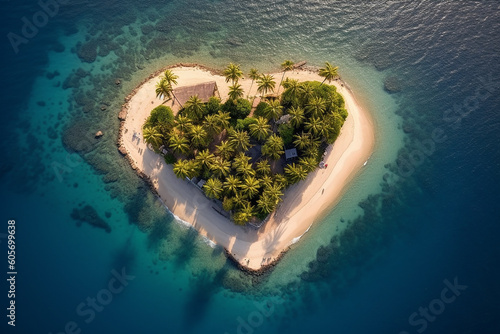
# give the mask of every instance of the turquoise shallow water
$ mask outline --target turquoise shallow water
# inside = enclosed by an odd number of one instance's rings
[[[95,2],[79,0],[65,5],[15,54],[6,38],[3,43],[4,67],[1,161],[2,218],[17,220],[17,325],[14,329],[2,322],[2,333],[59,333],[73,321],[83,333],[198,333],[365,332],[488,333],[498,331],[498,244],[497,205],[499,176],[498,136],[500,19],[497,2],[386,3],[303,1],[280,2],[192,1]],[[286,58],[318,65],[327,60],[339,65],[342,78],[351,86],[359,103],[372,113],[377,129],[376,151],[335,208],[313,226],[270,273],[257,281],[238,272],[217,247],[213,248],[191,230],[176,222],[140,181],[116,151],[117,115],[124,97],[148,74],[166,65],[179,62],[196,62],[219,68],[232,61],[271,72]],[[4,5],[2,34],[20,33],[23,15],[29,18],[40,9],[35,2],[24,1]],[[418,314],[420,307],[427,307],[455,277],[468,288],[428,319]],[[84,224],[78,228],[70,213],[89,204],[111,227],[111,233]],[[106,299],[110,281],[123,269],[133,277],[122,290]],[[446,139],[423,157],[420,143],[427,143],[436,129],[441,129]],[[102,301],[91,320],[87,297]],[[401,91],[390,94],[383,87],[391,82]],[[106,134],[100,142],[92,139],[98,129]],[[409,321],[415,311],[419,323]],[[338,229],[346,232],[332,240]]]

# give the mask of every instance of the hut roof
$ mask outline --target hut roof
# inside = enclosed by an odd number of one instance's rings
[[[290,159],[297,157],[297,152],[296,148],[292,148],[292,149],[285,150],[285,155],[287,160]]]
[[[179,87],[174,89],[174,93],[178,101],[175,101],[183,105],[184,105],[189,98],[196,95],[205,103],[208,102],[209,98],[213,96],[218,92],[217,85],[215,81],[210,81],[212,82],[207,82],[190,86]]]

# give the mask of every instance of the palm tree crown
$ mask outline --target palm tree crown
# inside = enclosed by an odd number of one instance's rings
[[[240,68],[240,65],[234,64],[235,63],[230,63],[226,68],[223,73],[226,78],[226,82],[228,82],[231,80],[233,85],[238,82],[239,79],[243,77],[243,73]]]
[[[173,86],[173,85],[177,85],[177,82],[178,76],[173,73],[170,69],[167,69],[164,73],[164,78],[167,82],[169,84]]]
[[[229,142],[232,144],[236,151],[245,151],[249,149],[251,147],[250,142],[250,138],[247,132],[242,130],[233,130],[229,137]]]
[[[303,166],[293,163],[285,167],[285,175],[287,176],[291,183],[295,183],[305,179],[307,176],[307,172],[304,168]]]
[[[202,118],[205,110],[205,106],[200,98],[196,95],[194,95],[189,98],[184,105],[184,108],[188,117],[193,120],[198,120]]]
[[[275,83],[274,78],[272,75],[266,74],[268,75],[263,75],[258,78],[257,81],[258,87],[257,91],[263,95],[263,96],[274,89],[275,87]]]
[[[219,179],[215,178],[209,178],[203,186],[203,188],[208,197],[217,199],[221,197],[220,196],[223,190],[222,183]]]
[[[325,62],[325,67],[321,68],[319,71],[319,75],[325,78],[321,84],[322,85],[327,79],[329,83],[338,76],[337,69],[338,71],[338,67],[335,67],[328,62]]]
[[[255,80],[259,78],[260,75],[257,69],[253,68],[251,68],[248,75],[249,78],[252,79],[251,85],[247,95],[247,100],[251,90],[251,89]]]
[[[182,159],[174,163],[173,167],[173,171],[177,177],[183,179],[187,177],[189,178],[191,175],[193,171],[192,165],[190,161],[188,160]]]
[[[241,84],[235,84],[231,86],[230,85],[228,95],[230,99],[235,100],[236,100],[239,98],[243,97],[243,90]]]
[[[266,143],[261,147],[262,154],[266,155],[270,157],[275,160],[278,160],[284,152],[284,146],[283,139],[279,136],[275,134],[272,134],[266,141]]]
[[[256,122],[249,125],[250,134],[258,140],[262,140],[266,138],[269,134],[270,130],[270,125],[268,124],[268,120],[260,116],[256,118]]]
[[[294,68],[294,62],[293,62],[289,60],[285,60],[281,65],[282,71],[283,69],[283,74],[281,79],[280,84],[278,87],[278,92],[276,93],[279,93],[279,88],[282,84],[286,71],[293,70]]]
[[[290,120],[290,124],[296,128],[298,128],[304,121],[305,120],[304,111],[301,107],[293,107],[288,110],[288,114],[291,116]]]
[[[156,85],[156,97],[159,98],[164,98],[165,102],[171,99],[173,90],[172,86],[163,77]]]
[[[273,119],[275,121],[281,117],[283,113],[283,108],[281,105],[279,100],[273,100],[268,103],[268,105],[264,111],[265,114],[269,119]]]
[[[155,149],[159,148],[162,142],[163,136],[161,132],[155,127],[148,127],[143,130],[143,137],[146,143],[152,145],[154,149]]]

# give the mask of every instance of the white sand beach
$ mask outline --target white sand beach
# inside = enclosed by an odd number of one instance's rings
[[[122,128],[122,144],[138,169],[150,177],[164,203],[175,216],[189,223],[203,235],[214,242],[226,248],[241,265],[253,270],[257,270],[278,258],[282,251],[287,250],[293,239],[303,235],[309,227],[337,203],[348,184],[359,171],[372,153],[375,141],[374,128],[370,115],[357,104],[351,91],[337,82],[332,82],[344,98],[349,115],[336,142],[328,147],[325,159],[328,168],[315,170],[304,180],[288,188],[285,192],[283,201],[267,223],[258,230],[248,227],[237,226],[212,208],[212,202],[196,187],[188,181],[177,178],[172,171],[172,166],[165,163],[162,157],[148,149],[142,138],[142,127],[151,110],[163,102],[155,96],[155,86],[158,81],[159,76],[149,80],[139,87],[128,103],[128,112]],[[176,67],[171,70],[179,76],[177,88],[216,80],[222,100],[226,100],[229,85],[223,76],[214,75],[205,69],[191,67]],[[312,71],[294,70],[287,73],[285,77],[295,78],[301,81],[312,80],[323,81],[322,77]],[[245,96],[250,91],[251,79],[243,79],[238,82],[243,86]],[[257,86],[254,82],[249,96],[256,95]],[[274,76],[278,86],[282,73],[275,73]],[[165,104],[170,106],[171,102]]]

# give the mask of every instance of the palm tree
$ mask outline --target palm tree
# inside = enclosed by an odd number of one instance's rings
[[[283,108],[281,105],[279,100],[271,100],[273,101],[269,101],[268,105],[264,111],[266,117],[271,118],[275,121],[281,117],[283,113]]]
[[[286,187],[288,185],[288,181],[286,177],[282,174],[278,174],[275,174],[273,178],[274,178],[274,186],[278,188],[278,189],[282,189]]]
[[[219,179],[215,178],[209,178],[203,186],[203,188],[206,194],[209,198],[212,198],[219,199],[221,195],[223,190],[222,183]]]
[[[231,80],[233,85],[241,78],[243,77],[243,73],[240,68],[240,65],[230,63],[226,68],[223,73],[226,78],[226,82],[228,82]]]
[[[295,183],[305,179],[307,176],[307,172],[304,168],[303,166],[293,163],[285,167],[285,174],[290,181],[291,183]]]
[[[314,89],[312,86],[309,82],[304,82],[300,84],[299,89],[299,97],[302,103],[303,104],[307,104],[310,98],[314,96],[315,92],[314,93]]]
[[[244,151],[248,150],[251,146],[250,141],[250,137],[247,131],[239,130],[233,130],[229,137],[229,141],[236,151]]]
[[[305,120],[304,111],[301,107],[293,107],[288,110],[288,114],[292,117],[290,119],[290,124],[296,128],[300,127],[304,121]]]
[[[273,184],[265,189],[263,193],[270,197],[274,199],[278,202],[282,200],[281,196],[283,195],[282,189],[283,187],[280,183],[275,180]],[[276,174],[278,175],[284,179],[283,182],[286,182],[286,178],[281,174]]]
[[[273,212],[276,207],[276,203],[273,198],[270,197],[264,193],[261,196],[257,202],[257,206],[260,210],[262,212],[266,214]]]
[[[208,135],[206,131],[203,127],[202,125],[193,125],[190,130],[191,140],[192,144],[196,147],[205,147],[208,143],[207,144],[207,139]]]
[[[199,99],[197,95],[194,95],[189,98],[184,105],[184,108],[189,118],[195,121],[202,119],[204,114],[205,106],[202,101],[203,100]]]
[[[255,214],[253,206],[248,202],[247,202],[241,206],[240,210],[235,213],[233,217],[235,223],[239,225],[243,225],[249,221],[254,215]]]
[[[164,79],[168,84],[171,88],[171,91],[172,95],[179,104],[180,106],[180,103],[179,101],[176,97],[173,91],[173,85],[177,85],[177,82],[178,76],[173,73],[170,69],[167,69],[164,73],[164,77],[161,79]]]
[[[239,152],[233,160],[233,167],[234,169],[238,169],[238,166],[245,164],[249,164],[251,157],[250,157],[246,155],[242,152]]]
[[[217,177],[223,178],[229,174],[231,170],[231,162],[222,158],[223,157],[216,157],[213,164],[211,165],[211,169]]]
[[[284,146],[283,139],[279,136],[273,133],[266,141],[266,142],[261,148],[262,154],[266,155],[270,157],[274,160],[278,160],[284,152],[283,147],[284,149]]]
[[[167,69],[164,73],[164,79],[171,85],[175,84],[176,86],[177,84],[177,80],[179,77],[173,73],[170,69]]]
[[[222,129],[226,129],[228,128],[230,124],[229,122],[231,118],[229,112],[225,112],[219,111],[217,115],[218,117],[219,124]]]
[[[263,159],[265,160],[261,160],[256,163],[255,169],[259,174],[264,175],[270,175],[271,173],[271,168],[269,163],[267,159]]]
[[[173,133],[170,137],[169,141],[169,145],[174,151],[175,152],[183,154],[189,152],[189,142],[185,137],[180,135],[177,133]]]
[[[214,114],[212,115],[207,115],[205,118],[203,125],[209,135],[214,135],[218,133],[222,130],[222,128],[220,124],[218,115]]]
[[[172,98],[173,90],[172,86],[164,79],[166,78],[162,78],[156,85],[156,97],[159,98],[165,98],[165,99],[164,103],[168,101]]]
[[[181,159],[174,163],[173,167],[173,171],[175,175],[179,178],[183,179],[187,177],[188,178],[190,177],[193,172],[192,165],[189,160],[183,159]]]
[[[295,105],[298,103],[298,98],[300,91],[300,84],[298,80],[294,79],[287,78],[283,83],[283,88],[284,86],[285,90],[283,93],[283,99],[284,101],[288,101]]]
[[[234,149],[232,145],[232,144],[229,143],[229,141],[223,141],[225,140],[221,141],[220,145],[216,145],[216,149],[218,154],[225,159],[229,159],[232,155],[234,153]]]
[[[243,162],[245,163],[240,164],[236,169],[239,174],[245,177],[251,176],[255,176],[255,171],[250,163],[246,162],[247,163]]]
[[[162,133],[159,131],[157,127],[145,127],[143,131],[143,137],[146,143],[152,145],[155,150],[161,145],[163,137]]]
[[[299,164],[304,167],[304,169],[308,172],[315,170],[318,165],[318,164],[315,158],[310,156],[306,157],[301,157],[299,160]]]
[[[177,129],[183,133],[188,133],[190,130],[192,125],[191,121],[187,116],[179,115],[178,116],[176,120],[176,129]]]
[[[239,207],[241,208],[243,206],[248,202],[246,196],[242,194],[243,193],[238,190],[240,189],[237,189],[234,194],[233,200],[234,202],[235,207]]]
[[[204,167],[210,170],[210,168],[214,161],[215,156],[207,149],[201,151],[196,155],[195,160],[199,162],[203,168]]]
[[[224,190],[229,194],[236,194],[241,184],[241,180],[236,176],[232,175],[229,175],[223,184]]]
[[[252,79],[251,85],[247,95],[247,100],[251,90],[251,89],[255,80],[259,78],[260,75],[257,69],[253,68],[251,68],[248,75],[249,78]]]
[[[262,96],[266,95],[269,91],[273,91],[275,87],[275,83],[274,78],[272,75],[266,74],[268,75],[263,75],[258,78],[257,81],[258,87],[257,92],[262,94]]]
[[[295,146],[297,148],[301,150],[302,150],[309,146],[311,142],[311,134],[308,132],[302,132],[299,136],[298,134],[294,135],[294,137],[295,139],[293,143]]]
[[[319,118],[322,117],[327,107],[326,102],[323,98],[316,96],[312,96],[309,100],[306,106],[306,110],[311,116]]]
[[[272,186],[273,182],[273,178],[269,175],[262,175],[264,176],[260,176],[259,178],[262,188],[266,189],[267,188]]]
[[[268,120],[260,116],[256,118],[256,122],[249,125],[250,134],[258,140],[262,140],[268,137],[270,130],[270,125],[268,124]]]
[[[235,84],[231,86],[230,85],[228,95],[230,99],[235,100],[242,97],[243,95],[243,90],[241,84]]]
[[[320,69],[319,71],[319,75],[325,78],[321,84],[320,87],[327,79],[329,83],[338,76],[338,72],[337,74],[338,67],[335,67],[328,62],[325,62],[325,67]]]
[[[259,179],[258,179],[253,176],[248,176],[246,177],[245,177],[240,187],[242,190],[243,194],[247,195],[250,198],[252,198],[259,193],[260,184]]]
[[[309,131],[311,133],[316,136],[320,135],[323,133],[324,129],[323,123],[321,119],[315,117],[311,117],[308,121],[304,123],[305,125],[305,129]]]
[[[279,92],[279,88],[282,84],[286,71],[293,70],[294,68],[294,62],[293,62],[289,60],[285,60],[281,65],[282,71],[283,69],[283,74],[281,79],[280,84],[278,87],[277,95]]]

